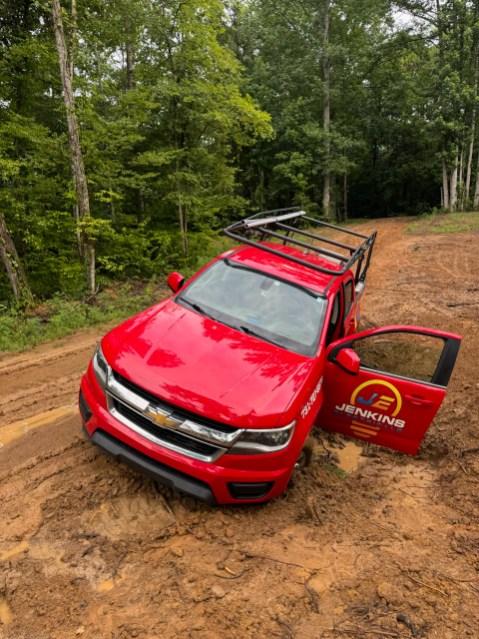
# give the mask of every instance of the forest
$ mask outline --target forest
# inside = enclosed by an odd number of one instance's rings
[[[194,269],[222,244],[220,230],[228,221],[262,209],[300,205],[312,213],[341,222],[349,218],[423,214],[432,211],[470,211],[479,209],[479,139],[478,114],[479,48],[479,0],[107,0],[0,0],[0,309],[24,308],[57,295],[91,300],[102,287],[133,278],[147,280],[164,274],[168,268]]]

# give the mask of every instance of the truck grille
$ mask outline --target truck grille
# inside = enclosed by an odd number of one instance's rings
[[[161,405],[163,407],[171,411],[176,415],[180,416],[185,420],[189,419],[202,424],[209,426],[226,433],[236,432],[238,429],[222,423],[203,418],[197,414],[186,411],[166,402],[134,383],[115,371],[112,370],[113,377],[124,386],[141,397],[153,404]]]
[[[215,461],[230,448],[243,431],[223,424],[205,419],[199,416],[179,409],[165,402],[133,383],[111,369],[107,381],[106,389],[109,412],[124,425],[154,443],[193,458],[208,462]]]
[[[193,452],[206,456],[213,456],[217,453],[217,448],[206,443],[201,442],[185,436],[173,430],[162,428],[153,423],[147,418],[128,407],[127,405],[113,399],[113,404],[115,411],[129,420],[139,425],[143,430],[166,443],[169,443],[187,450]]]

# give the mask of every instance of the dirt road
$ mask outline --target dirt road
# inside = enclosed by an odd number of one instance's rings
[[[470,234],[418,236],[405,234],[405,221],[378,221],[379,235],[363,311],[366,323],[413,323],[453,330],[465,336],[449,395],[417,459],[406,458],[365,445],[358,447],[317,432],[315,461],[296,480],[285,497],[263,507],[211,508],[172,493],[107,458],[82,439],[75,404],[78,383],[100,333],[89,331],[17,356],[0,357],[0,639],[101,639],[158,638],[227,639],[246,638],[345,639],[398,638],[459,639],[479,636],[479,384],[479,235]]]

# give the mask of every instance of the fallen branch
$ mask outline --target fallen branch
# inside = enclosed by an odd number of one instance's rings
[[[428,498],[425,495],[421,496],[416,496],[400,487],[397,487],[397,490],[410,497],[415,500],[426,499]]]
[[[292,628],[284,621],[277,616],[272,617],[272,618],[275,622],[286,630],[288,634],[288,639],[292,639],[294,638],[294,634]]]
[[[315,613],[320,613],[319,597],[318,593],[309,585],[310,580],[318,573],[313,572],[304,583],[305,589],[309,597],[311,606]]]
[[[479,580],[479,576],[467,579],[461,579],[445,573],[435,570],[434,572],[442,577],[446,579],[448,579],[457,583],[464,583],[469,584],[467,583],[475,582]]]
[[[360,626],[356,626],[353,628],[342,628],[334,629],[335,632],[344,632],[352,634],[353,632],[357,637],[357,633],[360,632],[364,634],[373,634],[379,636],[399,638],[406,636],[397,632],[391,632],[386,630],[380,629],[370,629],[364,628]]]
[[[318,572],[321,570],[317,568],[309,568],[301,564],[292,562],[288,562],[283,560],[278,559],[265,555],[254,554],[247,551],[240,551],[248,558],[254,559],[254,558],[266,560],[277,563],[290,566],[300,568],[307,571],[311,573]]]
[[[479,304],[478,302],[459,302],[457,303],[448,303],[445,305],[449,308],[452,308],[462,306],[473,306]]]
[[[403,571],[412,581],[433,591],[437,592],[446,597],[449,597],[448,593],[445,592],[436,587],[426,583],[412,576],[409,572],[405,571]]]
[[[248,572],[249,572],[249,569],[246,569],[239,573],[235,573],[226,567],[225,566],[225,571],[229,573],[230,576],[219,574],[221,573],[214,573],[215,575],[216,576],[223,579],[230,580],[238,579]]]
[[[467,470],[463,464],[463,463],[458,460],[456,460],[459,466],[465,475],[469,475],[469,471]]]
[[[468,453],[472,453],[479,452],[479,447],[474,447],[462,450],[461,450],[459,454],[462,456]]]

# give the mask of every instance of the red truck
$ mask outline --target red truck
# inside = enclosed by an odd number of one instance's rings
[[[89,438],[104,451],[152,476],[158,481],[213,504],[265,502],[284,493],[311,430],[314,426],[414,455],[444,398],[462,338],[452,333],[414,326],[393,325],[357,332],[360,302],[377,233],[366,235],[311,218],[302,210],[286,209],[265,212],[230,225],[224,233],[242,244],[217,256],[186,281],[179,273],[169,274],[167,282],[174,295],[117,326],[103,338],[82,380],[79,401],[83,424]]]

